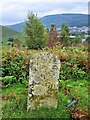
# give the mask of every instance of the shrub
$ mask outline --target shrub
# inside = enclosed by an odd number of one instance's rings
[[[3,74],[2,75],[3,77],[8,76],[14,76],[17,80],[18,81],[21,83],[22,83],[22,79],[26,79],[28,75],[29,69],[28,71],[28,66],[24,63],[26,63],[25,58],[24,60],[22,53],[21,55],[20,51],[14,48],[12,49],[11,49],[7,52],[3,61],[3,66],[2,64],[3,72],[2,70]]]
[[[8,50],[5,50],[5,53],[3,53],[3,58],[2,62],[3,64],[1,69],[2,71],[2,77],[9,76],[14,76],[16,78],[16,82],[24,83],[26,81],[23,81],[28,79],[29,71],[29,63],[30,57],[34,54],[38,52],[49,52],[53,54],[58,56],[61,62],[60,79],[64,80],[71,79],[75,80],[78,79],[84,79],[89,80],[89,68],[90,66],[88,62],[88,54],[87,49],[82,46],[80,47],[62,47],[64,48],[60,47],[57,46],[52,49],[36,50],[31,50],[12,48]]]
[[[83,80],[81,79],[89,80],[89,73],[84,71],[84,70],[81,69],[77,67],[77,64],[72,65],[71,63],[65,62],[66,63],[62,63],[60,74],[60,79],[62,80],[66,80],[70,79],[75,80],[80,79]]]
[[[2,88],[3,86],[7,87],[12,84],[17,82],[15,77],[13,76],[6,76],[4,77],[0,77],[0,81],[2,82]]]

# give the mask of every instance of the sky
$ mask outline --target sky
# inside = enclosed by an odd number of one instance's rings
[[[37,14],[38,18],[48,15],[56,14],[69,13],[79,13],[88,14],[88,0],[0,0],[0,25],[10,25],[22,22],[26,20],[27,18],[28,11],[32,11],[33,13]]]

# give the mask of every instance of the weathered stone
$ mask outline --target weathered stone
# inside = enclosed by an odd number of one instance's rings
[[[27,110],[29,110],[29,108],[34,109],[32,108],[41,107],[45,107],[50,108],[52,107],[57,108],[58,104],[58,83],[60,68],[60,61],[57,57],[50,53],[46,52],[40,52],[42,53],[38,53],[32,56],[30,60],[30,64],[29,77],[29,82],[28,99],[28,103]]]

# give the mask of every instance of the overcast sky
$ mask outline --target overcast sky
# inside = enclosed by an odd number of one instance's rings
[[[44,16],[53,14],[70,13],[79,13],[88,14],[88,0],[0,0],[0,24],[2,25],[6,25],[13,24],[25,21],[26,19],[26,18],[28,11],[32,11],[36,14],[37,14],[39,18]]]

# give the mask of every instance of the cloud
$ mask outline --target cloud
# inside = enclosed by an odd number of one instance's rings
[[[44,1],[40,0],[24,0],[26,1],[20,0],[6,0],[8,1],[4,0],[2,2],[2,3],[11,2],[19,2],[24,3],[28,2],[27,3],[32,2],[36,3],[34,2],[52,2],[52,0],[42,0]],[[80,0],[68,0],[68,2],[89,2],[89,0],[82,0],[84,1]],[[53,2],[67,2],[67,0],[53,0]]]
[[[50,2],[51,0],[44,0],[44,4],[43,2],[32,2],[32,0],[25,0],[25,2],[23,2],[20,0],[15,0],[17,1],[11,0],[3,0],[2,5],[2,12],[0,10],[0,14],[2,13],[2,23],[0,18],[0,24],[6,25],[7,24],[12,24],[24,21],[26,20],[26,18],[28,11],[32,11],[37,14],[38,14],[38,17],[42,17],[46,15],[56,14],[67,13],[88,13],[88,3],[86,2],[65,2],[66,0],[63,0],[64,2],[60,2],[61,1],[59,0],[52,0],[54,1],[59,1],[59,2]],[[75,1],[81,1],[79,0],[72,0]],[[45,1],[49,1],[49,2],[45,2]],[[36,0],[39,1],[41,0]]]

